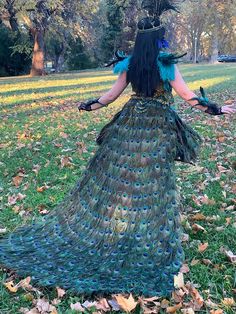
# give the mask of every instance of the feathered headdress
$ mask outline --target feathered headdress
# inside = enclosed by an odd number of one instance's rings
[[[176,4],[177,4],[181,1],[175,0],[143,0],[141,4],[142,9],[147,11],[149,16],[140,20],[139,24],[138,29],[139,32],[143,32],[156,30],[163,27],[160,22],[160,17],[165,11],[172,10],[179,12],[177,9]],[[146,24],[148,18],[150,24],[148,28],[143,27],[142,24]],[[144,23],[141,22],[144,21]]]
[[[169,10],[173,10],[179,12],[175,5],[180,1],[174,0],[143,0],[141,6],[141,8],[148,11],[149,15],[158,17],[164,12]]]

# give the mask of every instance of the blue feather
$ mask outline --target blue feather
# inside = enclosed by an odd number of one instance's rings
[[[161,78],[164,82],[168,80],[174,80],[175,78],[175,68],[173,63],[169,63],[169,64],[162,62],[162,60],[161,58],[160,60],[158,55],[157,61],[157,65],[159,69]],[[172,54],[170,54],[165,52],[160,52],[160,56],[163,57],[167,57]]]
[[[123,73],[123,72],[128,70],[129,64],[131,57],[132,56],[129,56],[127,57],[123,60],[118,62],[114,67],[113,69],[113,73],[116,74]]]

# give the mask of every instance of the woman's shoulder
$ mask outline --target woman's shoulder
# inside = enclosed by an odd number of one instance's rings
[[[124,59],[120,61],[117,62],[113,69],[113,73],[115,74],[119,74],[125,72],[123,71],[128,71],[129,66],[131,57],[131,55],[127,55],[129,56],[124,57]]]

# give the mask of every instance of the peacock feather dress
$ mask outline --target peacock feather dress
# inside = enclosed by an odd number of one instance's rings
[[[174,80],[174,66],[167,53],[162,52],[156,59],[163,83],[157,90],[153,98],[132,95],[128,101],[101,130],[96,140],[98,147],[96,152],[89,161],[82,176],[60,204],[43,219],[34,221],[30,224],[19,227],[12,233],[4,235],[0,240],[0,265],[16,271],[22,277],[31,276],[32,283],[42,286],[59,286],[75,293],[90,294],[94,292],[116,293],[129,292],[146,296],[170,296],[174,288],[174,275],[178,274],[185,257],[181,242],[182,228],[180,220],[175,174],[175,160],[193,164],[197,157],[202,139],[198,133],[182,121],[172,106],[173,100],[169,80]],[[121,73],[128,70],[130,56],[114,66],[114,73]]]

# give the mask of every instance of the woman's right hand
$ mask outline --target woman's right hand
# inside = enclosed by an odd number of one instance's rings
[[[236,104],[232,105],[226,105],[221,107],[221,111],[226,114],[232,114],[230,115],[235,114],[236,114]]]

